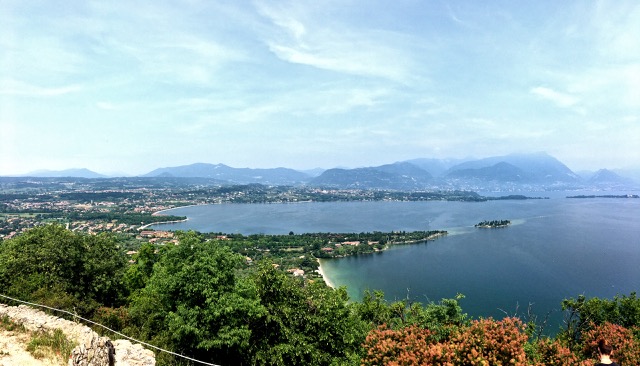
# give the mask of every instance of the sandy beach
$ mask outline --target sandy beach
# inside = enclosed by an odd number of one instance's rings
[[[320,274],[324,281],[326,285],[330,287],[335,289],[336,287],[329,279],[326,275],[323,269],[322,265],[322,261],[321,259],[317,259],[319,266],[318,270],[316,271]]]
[[[155,222],[143,225],[137,230],[144,230],[151,226],[163,224],[167,224],[185,222],[189,220],[187,217],[187,219],[181,220],[167,221],[159,222]]]
[[[182,208],[200,206],[204,206],[209,205],[211,204],[194,204],[190,205],[178,206],[175,207],[162,210],[152,213],[153,216],[159,215],[163,215],[165,213],[169,211],[178,209]]]

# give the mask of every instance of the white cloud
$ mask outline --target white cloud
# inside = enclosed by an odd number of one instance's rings
[[[160,74],[173,77],[176,81],[188,83],[203,84],[211,83],[221,67],[227,63],[245,61],[246,57],[238,50],[223,45],[213,40],[193,35],[185,34],[181,35],[173,35],[161,40],[153,40],[148,44],[132,48],[143,69],[152,74]]]
[[[539,86],[540,87],[535,87],[529,90],[531,93],[540,97],[546,100],[548,100],[560,107],[571,107],[575,105],[579,102],[578,98],[572,95],[556,91],[550,88]]]
[[[640,4],[636,1],[617,1],[613,2],[605,1],[598,1],[594,7],[591,23],[596,30],[596,41],[598,45],[597,49],[603,58],[610,60],[614,59],[620,61],[638,60],[640,47],[640,23],[638,20],[640,16]]]
[[[347,74],[381,78],[397,82],[408,83],[412,77],[416,65],[411,53],[420,46],[418,42],[412,42],[408,36],[393,32],[373,29],[359,29],[331,21],[325,18],[311,18],[306,13],[310,10],[299,7],[288,9],[281,8],[275,9],[259,3],[258,10],[276,26],[266,37],[266,43],[270,50],[279,58],[289,62]]]
[[[120,107],[113,103],[109,102],[97,102],[96,105],[99,109],[108,110],[116,110],[120,109]]]
[[[21,81],[10,79],[5,79],[0,82],[0,95],[24,96],[29,97],[52,97],[59,96],[80,91],[82,88],[78,85],[70,85],[58,87],[45,87],[29,84]]]

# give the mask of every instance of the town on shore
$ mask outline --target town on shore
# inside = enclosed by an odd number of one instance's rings
[[[498,199],[529,199],[525,196],[483,197],[472,191],[415,191],[407,192],[376,190],[338,189],[310,187],[268,186],[259,184],[229,185],[194,183],[174,179],[142,178],[87,179],[79,178],[14,178],[0,177],[0,239],[11,239],[34,227],[49,224],[59,224],[69,230],[94,235],[106,233],[117,236],[123,250],[133,261],[140,247],[145,243],[157,245],[177,244],[178,240],[173,232],[153,229],[155,224],[188,220],[183,216],[177,216],[164,212],[174,208],[195,205],[234,203],[288,203],[342,201],[433,201],[439,200],[479,202]],[[221,233],[201,233],[207,240],[221,241],[246,257],[247,263],[267,258],[293,275],[308,278],[318,277],[318,258],[336,258],[382,252],[390,246],[421,243],[446,235],[445,231],[407,231],[359,233],[307,233],[296,235],[248,235]]]

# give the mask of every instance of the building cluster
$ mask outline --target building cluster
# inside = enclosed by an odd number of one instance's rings
[[[178,244],[178,240],[175,237],[173,232],[165,231],[144,230],[139,233],[136,238],[140,240],[145,240],[151,243],[160,244],[160,243],[165,244],[167,243]]]
[[[129,225],[122,223],[113,222],[107,223],[95,223],[87,221],[75,221],[67,224],[67,228],[73,231],[77,231],[86,232],[92,234],[103,232],[126,233],[135,232],[139,229],[137,225]]]

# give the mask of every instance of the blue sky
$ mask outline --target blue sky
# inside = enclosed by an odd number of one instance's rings
[[[69,1],[2,0],[0,10],[0,175],[20,174],[39,169],[87,168],[102,173],[144,174],[156,168],[202,162],[257,168],[284,166],[299,169],[370,166],[415,158],[478,158],[518,152],[548,152],[576,171],[604,168],[640,168],[640,1],[430,1],[426,0],[256,1]]]

